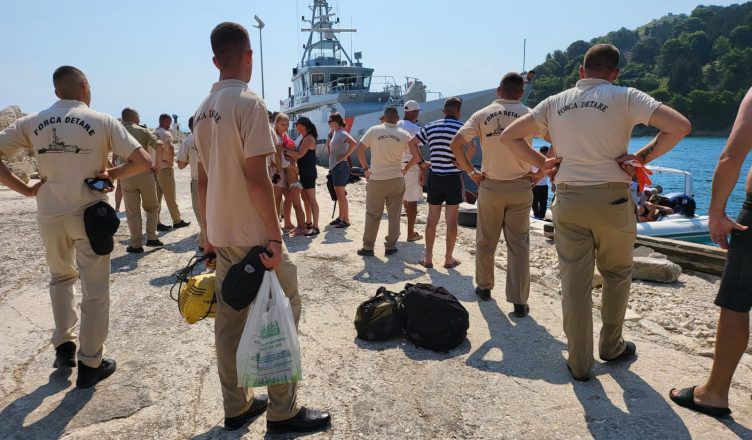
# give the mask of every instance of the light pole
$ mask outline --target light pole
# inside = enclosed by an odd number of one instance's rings
[[[262,94],[262,99],[265,99],[264,80],[263,54],[262,30],[265,26],[265,23],[256,15],[253,16],[256,21],[257,25],[252,26],[260,30],[259,31],[260,48],[261,68]]]

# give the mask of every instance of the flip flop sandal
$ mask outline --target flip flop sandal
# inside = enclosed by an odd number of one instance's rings
[[[312,237],[320,234],[320,230],[317,228],[311,228],[310,231],[305,234],[306,237]]]
[[[694,399],[694,392],[695,386],[689,388],[685,388],[679,391],[676,396],[672,393],[675,389],[670,390],[669,395],[670,399],[678,405],[685,408],[701,413],[717,418],[723,418],[729,416],[732,411],[728,408],[718,408],[696,403]]]
[[[410,242],[414,242],[422,239],[424,237],[418,233],[415,233],[413,236],[408,238],[407,241]]]
[[[338,218],[329,223],[330,226],[336,226],[343,222],[342,221],[342,220]]]
[[[341,229],[346,228],[350,226],[350,223],[343,221],[339,221],[341,222],[334,227]]]
[[[461,263],[461,261],[457,259],[453,259],[451,263],[449,264],[445,264],[443,267],[446,269],[451,269],[456,267],[460,265]]]
[[[424,260],[426,259],[422,259],[417,263],[427,269],[429,269],[433,268],[433,264],[428,262]]]

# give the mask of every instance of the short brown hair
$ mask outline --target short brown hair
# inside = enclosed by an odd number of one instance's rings
[[[447,99],[446,99],[444,103],[444,108],[443,106],[444,111],[450,111],[452,110],[457,111],[461,109],[462,101],[462,99],[458,97],[451,97]]]
[[[250,47],[250,41],[248,32],[245,27],[237,23],[229,22],[222,22],[212,30],[210,38],[212,50],[220,66],[224,66],[236,60],[246,49]]]
[[[160,115],[158,120],[159,120],[160,124],[163,120],[170,120],[168,121],[172,122],[172,117],[168,114],[164,113]]]
[[[343,118],[341,114],[337,112],[332,112],[329,117],[329,121],[335,122],[342,128],[346,128],[347,125]]]
[[[138,116],[138,112],[134,109],[129,107],[127,107],[122,110],[121,115],[122,120],[125,121],[131,120]]]
[[[583,66],[586,71],[611,71],[619,68],[620,54],[618,48],[610,44],[597,44],[590,48],[586,53],[584,59]]]
[[[385,122],[391,123],[395,123],[399,121],[399,114],[396,108],[391,106],[386,108],[385,108],[383,116],[384,116]]]
[[[522,94],[524,87],[524,81],[523,77],[519,74],[514,72],[510,72],[503,76],[500,82],[500,88],[505,92],[517,94]]]

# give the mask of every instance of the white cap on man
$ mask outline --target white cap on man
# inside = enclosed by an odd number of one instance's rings
[[[421,110],[420,105],[417,101],[413,100],[408,100],[404,105],[404,110],[405,112],[416,111]]]

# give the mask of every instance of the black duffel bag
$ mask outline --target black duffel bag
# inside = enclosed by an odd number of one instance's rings
[[[417,346],[440,352],[446,352],[460,345],[466,338],[469,325],[469,314],[455,296],[442,287],[419,283],[414,285],[406,283],[403,301],[405,320],[405,329],[408,339]]]
[[[376,295],[358,306],[354,323],[358,338],[367,341],[382,341],[401,334],[404,324],[404,317],[402,307],[402,294],[391,292],[382,287],[377,290]]]

